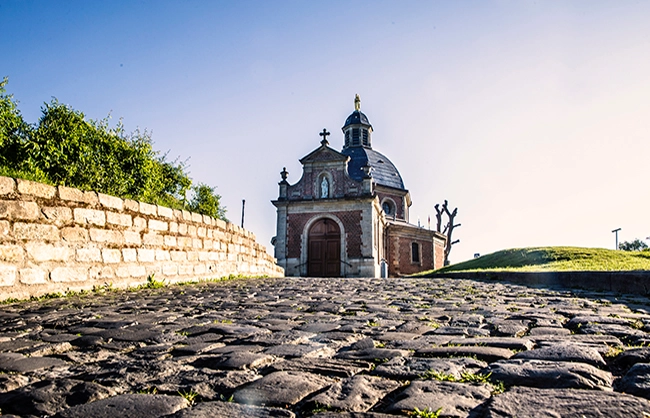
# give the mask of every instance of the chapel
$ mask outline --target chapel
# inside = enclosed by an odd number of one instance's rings
[[[354,104],[355,108],[342,126],[343,144],[341,151],[331,148],[327,137],[331,134],[325,129],[319,134],[322,138],[320,146],[300,160],[303,172],[301,178],[294,184],[289,183],[286,168],[282,169],[278,199],[271,202],[277,209],[277,233],[272,242],[275,248],[275,257],[287,276],[320,277],[397,277],[443,266],[446,237],[440,233],[411,224],[409,220],[410,195],[397,168],[387,157],[372,148],[373,128],[367,116],[360,111],[360,99],[357,94]]]

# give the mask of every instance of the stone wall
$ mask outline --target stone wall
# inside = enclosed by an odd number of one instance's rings
[[[0,177],[0,300],[11,297],[20,298],[70,290],[88,289],[106,284],[124,287],[145,283],[149,275],[154,274],[156,279],[172,282],[221,277],[229,275],[252,275],[283,276],[283,270],[256,240],[254,234],[230,223],[199,214],[62,186],[56,187],[19,179]]]
[[[458,272],[447,272],[433,273],[425,277],[430,277],[495,281],[501,281],[531,286],[555,286],[569,288],[583,289],[650,296],[650,271],[557,271],[535,272],[498,271]]]

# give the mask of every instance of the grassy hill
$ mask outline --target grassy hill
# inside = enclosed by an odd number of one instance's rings
[[[520,271],[524,272],[547,271],[621,271],[650,270],[650,251],[639,251],[633,252],[591,248],[569,247],[533,247],[503,250],[468,261],[455,264],[433,271],[423,272],[417,276],[422,276],[436,273],[458,271]]]

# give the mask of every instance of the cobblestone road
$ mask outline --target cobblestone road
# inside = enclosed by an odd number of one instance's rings
[[[500,283],[436,279],[285,279],[244,280],[88,295],[0,306],[0,408],[4,415],[80,417],[393,417],[421,411],[421,416],[469,417],[650,417],[650,300],[646,297],[571,290],[552,290]]]

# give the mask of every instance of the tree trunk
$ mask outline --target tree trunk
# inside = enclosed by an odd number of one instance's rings
[[[462,224],[454,224],[454,220],[458,212],[456,207],[451,213],[448,208],[448,202],[449,201],[445,200],[442,206],[442,211],[447,215],[448,221],[445,227],[443,234],[447,234],[447,239],[445,248],[444,253],[444,265],[449,265],[449,255],[451,251],[453,245],[461,241],[459,240],[453,241],[452,238],[453,231],[456,227],[460,227]],[[436,210],[441,216],[441,212],[436,205]],[[440,232],[439,229],[441,227],[438,227],[438,232]]]

